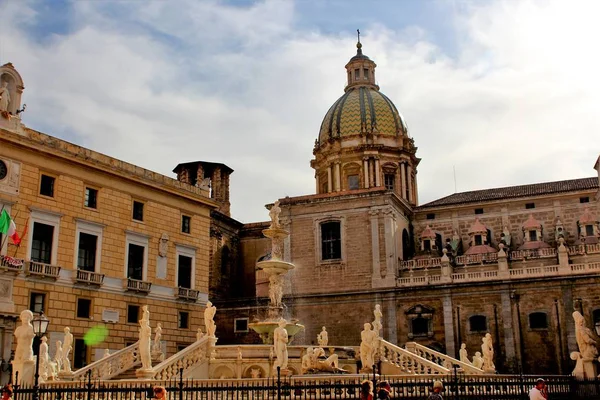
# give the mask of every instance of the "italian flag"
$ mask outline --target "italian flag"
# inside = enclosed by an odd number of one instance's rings
[[[14,222],[10,217],[6,210],[2,210],[2,212],[0,215],[0,233],[9,237],[10,237],[15,245],[19,245],[21,243],[21,239],[17,232],[16,226]]]

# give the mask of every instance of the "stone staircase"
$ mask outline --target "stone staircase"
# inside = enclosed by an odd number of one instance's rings
[[[117,375],[112,377],[111,380],[134,380],[138,379],[137,375],[136,374],[136,370],[141,366],[138,364],[134,366],[133,366],[129,369],[122,372]],[[163,361],[159,358],[155,356],[152,360],[152,365],[157,365],[161,363]]]

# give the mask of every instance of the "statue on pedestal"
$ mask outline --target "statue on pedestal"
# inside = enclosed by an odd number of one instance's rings
[[[461,361],[468,364],[472,365],[472,364],[468,357],[468,352],[466,348],[466,344],[462,342],[461,347],[461,348],[459,352],[460,360]]]
[[[571,352],[571,359],[576,360],[576,366],[572,374],[580,379],[596,377],[596,369],[594,362],[598,357],[598,351],[596,347],[596,342],[591,330],[585,326],[585,319],[579,311],[575,311],[572,315],[575,323],[575,334],[579,352]]]
[[[20,313],[21,326],[17,327],[14,333],[17,341],[17,344],[15,352],[14,363],[20,363],[28,361],[33,361],[33,350],[32,348],[35,335],[31,322],[33,319],[33,313],[29,310],[25,310]]]
[[[54,361],[56,365],[57,371],[56,370],[57,373],[61,371],[62,370],[63,356],[62,342],[60,341],[56,341],[56,348],[55,352]]]
[[[70,328],[65,326],[64,331],[64,336],[62,348],[62,371],[69,373],[71,372],[71,366],[69,358],[70,352],[72,351],[73,341],[73,336],[70,332]]]
[[[472,363],[474,367],[481,369],[483,369],[484,360],[482,357],[480,352],[476,352],[473,358],[473,359]]]
[[[378,337],[375,331],[373,331],[370,323],[365,323],[363,331],[361,333],[360,356],[361,362],[363,367],[361,371],[371,371],[373,366],[375,362],[375,355],[377,351],[377,341]]]
[[[140,326],[139,331],[139,349],[140,357],[142,365],[142,370],[149,370],[152,368],[151,351],[151,328],[148,321],[143,319],[139,321]]]
[[[204,333],[203,333],[201,328],[198,328],[196,336],[196,340],[199,341],[204,337]]]
[[[325,352],[321,347],[317,348],[309,347],[306,354],[302,358],[302,373],[321,372],[333,372],[331,373],[341,372],[346,373],[346,371],[339,368],[338,356],[336,354],[332,354],[324,360],[318,359],[321,357],[325,357]]]
[[[276,229],[280,228],[279,216],[281,212],[281,208],[279,206],[280,203],[278,199],[270,209],[269,214],[271,221],[270,229]]]
[[[157,326],[155,330],[155,335],[152,349],[152,353],[162,353],[161,346],[162,328],[161,323],[157,323]]]
[[[375,304],[374,315],[375,318],[372,324],[373,330],[379,338],[381,336],[382,324],[381,320],[382,318],[381,306],[378,304],[376,306]]]
[[[48,350],[49,350],[47,342],[48,338],[44,335],[41,339],[41,343],[39,349],[39,358],[40,356],[39,365],[39,374],[43,382],[47,381],[49,376],[49,357]]]
[[[483,364],[483,370],[487,372],[495,371],[495,366],[493,362],[494,355],[494,351],[492,339],[491,334],[487,333],[482,340],[482,345],[481,345],[483,356],[484,363]]]
[[[325,326],[324,327],[323,325],[322,330],[317,336],[317,341],[320,347],[326,347],[328,344],[328,333]]]
[[[283,292],[283,276],[279,274],[274,274],[269,276],[269,296],[271,303],[271,305],[277,307],[281,306],[282,302]]]
[[[215,337],[216,327],[216,323],[215,325],[214,319],[216,312],[216,307],[212,305],[212,304],[209,300],[206,305],[206,308],[204,312],[204,316],[205,328],[209,337]]]
[[[275,370],[278,366],[283,370],[287,370],[288,360],[288,353],[287,346],[289,339],[287,330],[284,328],[287,324],[287,320],[281,319],[278,324],[278,328],[275,329],[273,334],[274,346],[274,350],[276,358],[274,364]]]

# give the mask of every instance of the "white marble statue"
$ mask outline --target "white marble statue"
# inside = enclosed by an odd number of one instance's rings
[[[149,310],[147,305],[143,305],[145,306],[142,306],[142,321],[149,323],[150,319],[150,315]]]
[[[57,373],[61,371],[62,370],[63,356],[62,341],[56,341],[56,348],[54,357],[54,361],[56,365],[57,369]]]
[[[379,304],[377,304],[376,306],[375,304],[374,314],[374,318],[375,318],[372,324],[373,330],[377,335],[378,337],[381,336],[382,324],[381,320],[383,315],[382,316],[381,308]]]
[[[483,369],[484,360],[482,357],[480,352],[476,352],[473,358],[473,359],[472,363],[474,367],[481,369]]]
[[[49,374],[49,348],[47,343],[48,339],[45,335],[41,339],[39,350],[39,358],[40,356],[39,365],[39,375],[44,382],[48,380]]]
[[[161,236],[159,243],[159,256],[163,258],[167,257],[168,251],[168,246],[169,236],[165,233],[164,232]]]
[[[21,325],[15,329],[14,336],[16,337],[17,343],[14,360],[15,363],[20,363],[33,360],[33,350],[32,348],[35,335],[31,322],[33,319],[33,313],[29,310],[25,310],[20,313]]]
[[[283,292],[283,276],[279,274],[273,274],[269,276],[269,296],[271,303],[271,305],[277,307],[281,306],[282,302]]]
[[[495,371],[495,366],[493,361],[494,355],[494,351],[491,333],[487,333],[482,340],[482,345],[481,345],[484,363],[483,366],[484,371]]]
[[[155,333],[154,340],[152,348],[152,353],[162,353],[161,346],[162,328],[161,323],[157,323],[157,327],[155,329]]]
[[[204,333],[202,332],[202,328],[198,328],[196,335],[196,340],[199,341],[204,337]]]
[[[591,330],[585,326],[585,319],[579,311],[575,311],[572,315],[575,323],[575,329],[576,339],[580,355],[584,361],[587,360],[595,360],[598,356],[598,351],[596,347],[596,342],[593,335]]]
[[[205,328],[209,337],[215,337],[216,327],[216,323],[215,325],[214,319],[216,312],[216,307],[212,305],[212,304],[209,300],[206,305],[206,308],[204,312],[204,316]]]
[[[511,235],[510,231],[507,226],[504,226],[503,231],[501,234],[501,241],[504,241],[505,246],[508,248],[510,247],[511,243]]]
[[[271,219],[271,223],[270,227],[271,229],[275,229],[280,227],[279,216],[281,212],[281,208],[279,206],[280,203],[278,199],[273,205],[269,211],[269,215]]]
[[[73,348],[73,336],[70,332],[70,328],[65,326],[64,331],[64,336],[62,348],[62,371],[69,373],[71,372],[71,366],[69,356]]]
[[[325,352],[322,348],[318,348],[308,347],[306,354],[302,358],[302,373],[308,373],[316,371],[332,372],[336,372],[340,371],[339,367],[338,356],[335,354],[333,354],[325,359],[326,360],[321,360],[320,357],[325,357]]]
[[[110,375],[112,370],[111,363],[109,362],[105,362],[100,368],[100,377],[107,379]],[[102,358],[106,358],[110,356],[110,351],[107,347],[104,351]]]
[[[7,85],[8,87],[8,82],[4,81],[0,86],[0,112],[3,111],[8,111],[8,106],[11,100],[9,91]]]
[[[324,327],[323,325],[322,330],[317,336],[317,341],[320,347],[326,347],[328,344],[328,333],[325,326]]]
[[[149,370],[152,368],[151,349],[151,328],[148,321],[143,319],[139,321],[140,326],[139,331],[139,352],[142,365],[142,370]]]
[[[472,364],[468,357],[468,352],[466,348],[466,344],[462,342],[461,347],[459,353],[459,357],[462,362],[472,365]]]
[[[281,319],[278,324],[278,328],[275,329],[273,333],[274,346],[274,350],[276,358],[274,364],[275,370],[278,366],[283,370],[287,370],[288,360],[288,354],[287,345],[289,340],[288,333],[285,327],[287,324],[287,320]]]
[[[375,356],[377,349],[377,341],[378,337],[375,331],[373,331],[370,323],[364,323],[364,329],[361,333],[360,356],[361,361],[364,371],[371,371],[375,362]]]

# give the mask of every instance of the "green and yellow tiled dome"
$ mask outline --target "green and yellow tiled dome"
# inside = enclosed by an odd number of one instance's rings
[[[346,93],[338,99],[328,111],[322,123],[319,136],[319,142],[324,143],[330,138],[337,138],[345,136],[357,135],[361,133],[376,133],[380,135],[386,135],[395,136],[402,133],[407,133],[406,125],[397,109],[390,99],[373,86],[358,86],[347,89]]]

